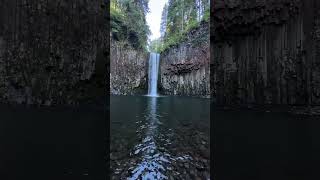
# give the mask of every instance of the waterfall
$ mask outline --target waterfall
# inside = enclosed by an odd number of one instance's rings
[[[148,82],[148,95],[151,96],[157,96],[157,85],[158,77],[159,63],[160,55],[156,53],[150,53],[149,64]]]

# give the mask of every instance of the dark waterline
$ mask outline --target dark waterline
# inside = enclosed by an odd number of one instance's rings
[[[154,179],[210,179],[210,111],[210,101],[207,99],[179,97],[173,97],[169,96],[160,98],[144,96],[111,96],[110,102],[111,124],[110,123],[111,130],[110,134],[111,142],[110,146],[111,170],[111,175],[112,179],[143,179],[147,178]]]

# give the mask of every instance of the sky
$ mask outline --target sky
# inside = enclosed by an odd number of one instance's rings
[[[150,12],[148,13],[146,17],[151,33],[151,34],[149,37],[150,40],[153,40],[160,37],[160,26],[162,11],[165,4],[169,0],[149,0],[149,6]]]

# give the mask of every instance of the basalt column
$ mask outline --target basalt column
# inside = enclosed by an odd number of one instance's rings
[[[161,53],[160,70],[160,89],[161,93],[169,95],[194,96],[201,97],[210,97],[210,83],[209,60],[210,55],[209,44],[209,23],[202,22],[199,27],[193,30],[187,34],[186,40],[175,46]]]
[[[103,102],[106,94],[107,61],[109,37],[107,18],[104,16],[108,6],[105,1],[96,0],[94,1],[84,0],[80,1],[76,0],[38,0],[34,1],[26,0],[0,0],[0,103],[48,105],[75,104],[100,98]]]
[[[257,1],[239,0],[229,1],[215,0],[215,4],[212,11],[213,20],[212,33],[212,47],[213,54],[211,70],[213,74],[212,86],[213,92],[219,104],[288,104],[292,105],[301,104],[320,104],[320,66],[319,61],[320,55],[319,14],[320,2],[315,0],[283,0]]]

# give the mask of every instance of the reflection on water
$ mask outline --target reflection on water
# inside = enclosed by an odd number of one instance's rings
[[[137,133],[140,133],[146,130],[145,138],[143,139],[141,143],[137,144],[134,149],[134,155],[141,154],[142,160],[135,169],[130,173],[134,174],[129,178],[133,180],[142,177],[142,179],[152,179],[154,178],[159,179],[164,179],[168,177],[163,174],[165,170],[166,164],[170,163],[169,159],[170,155],[169,154],[158,151],[157,145],[155,141],[155,136],[157,136],[157,128],[160,123],[157,113],[157,108],[156,104],[157,98],[155,97],[150,97],[150,101],[148,102],[148,106],[145,118],[147,120],[146,124],[143,124],[142,121],[136,122],[140,124],[140,128]]]
[[[119,96],[111,98],[111,155],[110,153],[111,163],[112,179],[197,179],[209,179],[209,164],[209,150],[209,101],[203,99],[191,98],[182,98],[164,97],[160,98],[143,96],[137,97],[130,97]]]

